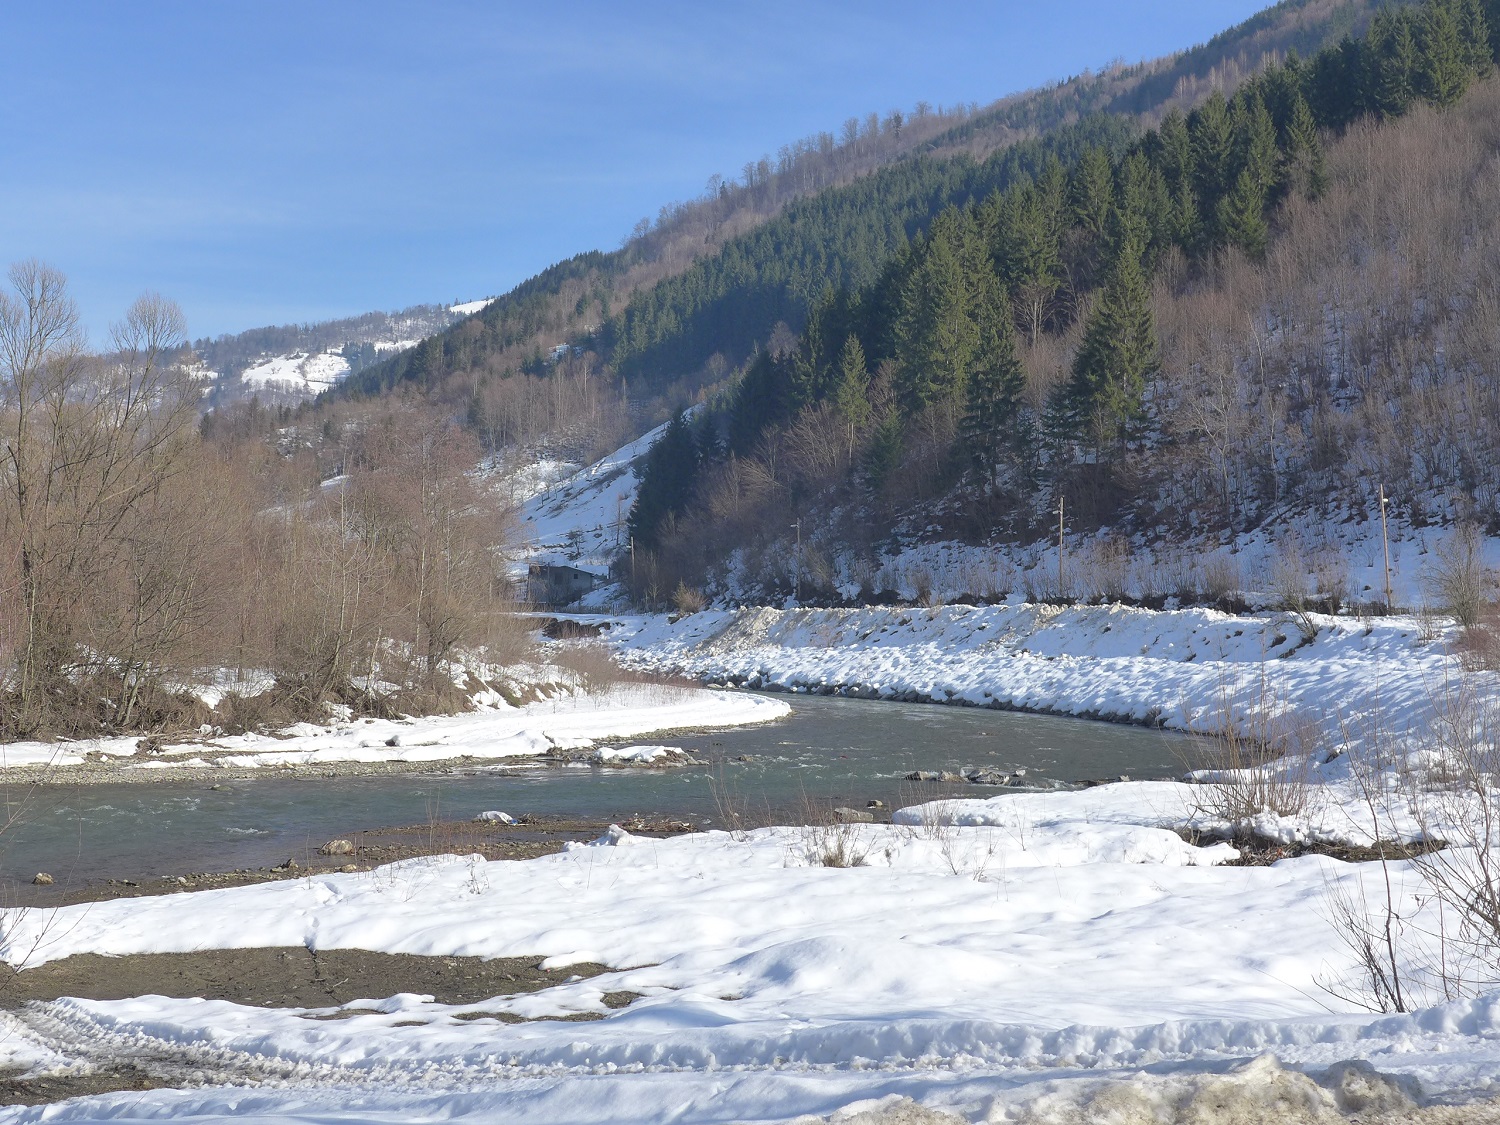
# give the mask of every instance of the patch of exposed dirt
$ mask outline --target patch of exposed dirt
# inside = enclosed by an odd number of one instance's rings
[[[1308,855],[1321,855],[1351,863],[1407,860],[1441,850],[1447,846],[1444,841],[1426,841],[1410,843],[1379,841],[1369,846],[1321,842],[1282,842],[1252,833],[1204,833],[1189,829],[1177,829],[1177,834],[1189,844],[1202,847],[1228,842],[1240,852],[1240,857],[1221,866],[1268,866],[1280,860]]]
[[[542,958],[431,957],[352,950],[311,951],[301,946],[108,956],[80,953],[18,972],[0,965],[0,1004],[6,1007],[70,996],[100,1000],[115,1000],[151,994],[224,1000],[246,1005],[284,1007],[330,1007],[361,999],[406,993],[429,994],[443,1004],[469,1004],[499,996],[540,990],[575,977],[591,977],[610,970],[592,962],[550,970],[541,968]]]
[[[149,1066],[131,1062],[92,1070],[86,1073],[66,1073],[25,1077],[18,1073],[0,1074],[0,1106],[45,1104],[76,1097],[126,1091],[146,1091],[178,1085],[170,1076],[157,1073]]]

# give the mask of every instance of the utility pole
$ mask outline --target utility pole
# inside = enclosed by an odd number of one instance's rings
[[[796,547],[794,563],[794,600],[800,605],[801,544],[800,531],[801,521],[799,517],[793,525],[796,533]]]
[[[1385,597],[1388,614],[1394,612],[1394,608],[1391,584],[1391,573],[1389,543],[1387,523],[1387,505],[1388,501],[1382,483],[1380,487],[1379,497],[1384,555]]]
[[[1064,578],[1064,497],[1060,492],[1058,499],[1058,548],[1059,552],[1058,565],[1058,589],[1057,594],[1060,601],[1065,595]]]

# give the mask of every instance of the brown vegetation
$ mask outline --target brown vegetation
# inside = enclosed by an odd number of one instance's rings
[[[11,292],[0,298],[0,418],[4,456],[0,483],[0,737],[197,726],[210,716],[185,688],[196,679],[229,671],[237,684],[273,675],[278,705],[253,707],[231,697],[225,714],[235,726],[256,715],[317,714],[327,700],[383,706],[377,697],[421,690],[430,706],[455,701],[454,663],[460,651],[487,646],[502,660],[518,641],[505,635],[507,592],[497,551],[506,531],[504,507],[470,473],[480,456],[477,442],[442,414],[399,402],[344,413],[324,445],[340,458],[341,476],[325,483],[316,458],[284,445],[286,429],[255,424],[196,427],[199,391],[178,359],[185,331],[174,304],[152,295],[132,305],[105,356],[87,351],[62,275],[35,262],[11,270]]]

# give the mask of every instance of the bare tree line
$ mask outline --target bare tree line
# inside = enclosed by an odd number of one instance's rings
[[[502,504],[470,475],[480,450],[450,417],[410,403],[393,403],[345,417],[330,432],[346,472],[329,485],[274,445],[277,435],[198,426],[198,387],[176,358],[184,345],[184,320],[176,304],[152,294],[138,300],[114,329],[106,356],[89,352],[63,276],[42,264],[27,261],[10,270],[10,291],[0,298],[0,737],[117,731],[206,721],[205,709],[184,689],[206,677],[232,680],[231,704],[242,721],[253,712],[245,696],[288,713],[316,713],[330,701],[385,707],[396,692],[421,692],[440,702],[454,695],[458,651],[493,643],[500,657],[507,590],[500,553],[506,518]]]

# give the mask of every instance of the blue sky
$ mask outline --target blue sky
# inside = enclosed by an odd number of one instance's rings
[[[4,0],[4,83],[0,85],[0,261],[38,256],[65,270],[95,337],[144,289],[161,291],[183,304],[194,336],[498,293],[572,252],[617,246],[637,220],[701,191],[711,173],[733,175],[746,161],[853,116],[928,103],[981,102],[1122,58],[1130,62],[1196,43],[1264,6],[1259,0],[914,3],[782,1],[758,4],[575,2],[542,4],[317,0],[242,3],[86,2],[31,4]]]

